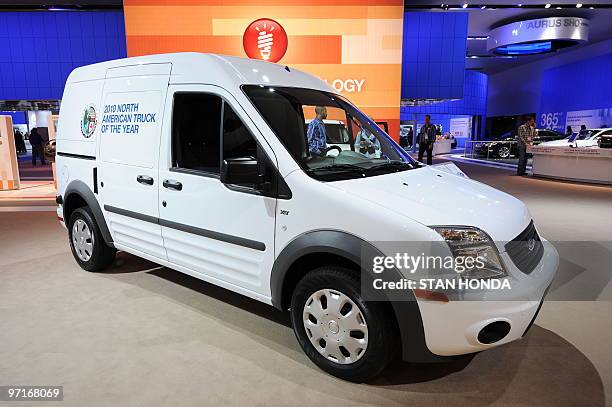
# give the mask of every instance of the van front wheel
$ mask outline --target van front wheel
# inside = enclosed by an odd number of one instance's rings
[[[291,311],[292,325],[297,338],[306,355],[323,370],[339,378],[355,382],[362,382],[373,378],[383,371],[393,356],[395,347],[394,337],[395,333],[394,326],[384,311],[384,304],[379,302],[367,302],[362,298],[358,272],[338,267],[321,267],[305,275],[299,282],[292,296]]]
[[[107,246],[95,221],[90,209],[86,207],[82,207],[75,210],[70,217],[68,226],[70,246],[74,257],[80,267],[85,270],[93,272],[102,270],[109,266],[113,262],[116,252],[114,248]]]

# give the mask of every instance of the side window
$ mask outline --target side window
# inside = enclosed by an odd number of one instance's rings
[[[219,174],[220,170],[220,164],[221,136],[220,138],[222,100],[219,96],[203,93],[177,93],[174,98],[172,129],[172,162],[173,167]]]
[[[243,122],[228,103],[224,103],[223,112],[223,123],[222,127],[223,137],[223,160],[242,158],[248,158],[257,161],[257,170],[260,177],[258,183],[253,183],[233,184],[253,190],[256,190],[265,195],[271,193],[276,196],[276,169],[263,151],[258,145],[255,139]]]
[[[223,159],[234,158],[251,157],[257,160],[257,145],[255,140],[247,128],[239,117],[234,111],[228,103],[224,103],[223,120]]]
[[[608,130],[603,132],[598,136],[597,135],[596,139],[601,139],[601,136],[608,136],[612,135],[612,130]]]

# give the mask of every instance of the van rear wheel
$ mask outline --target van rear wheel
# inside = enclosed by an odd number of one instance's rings
[[[394,354],[396,333],[392,322],[385,312],[383,302],[367,302],[362,298],[358,272],[338,267],[321,267],[305,275],[298,283],[293,293],[291,307],[291,316],[293,328],[299,343],[306,354],[315,364],[328,373],[345,380],[356,382],[362,382],[373,378],[384,370]]]
[[[111,265],[116,255],[116,250],[106,244],[91,211],[88,207],[82,207],[76,209],[70,216],[68,227],[70,245],[72,253],[79,266],[85,270],[92,272],[100,271]]]

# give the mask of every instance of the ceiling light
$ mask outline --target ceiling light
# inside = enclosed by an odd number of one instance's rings
[[[482,8],[480,9],[486,9],[486,6],[484,5],[480,7]]]
[[[581,3],[577,3],[576,6],[576,8],[580,8],[584,5]]]
[[[563,8],[559,6],[560,7],[556,7],[557,10],[561,10]]]
[[[511,44],[496,48],[495,53],[503,55],[529,55],[543,53],[553,51],[552,45],[552,41],[536,41],[538,42],[528,43]]]
[[[549,4],[548,2],[545,6],[546,9],[550,8],[551,6],[550,2]]]
[[[464,3],[462,6],[463,9],[464,7],[464,9],[468,7],[468,3]]]
[[[520,3],[516,6],[521,7],[522,7],[522,3]]]

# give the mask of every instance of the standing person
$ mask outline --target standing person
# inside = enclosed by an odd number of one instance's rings
[[[325,106],[316,106],[315,108],[316,118],[309,123],[307,130],[307,135],[308,147],[311,154],[322,155],[326,153],[327,145],[327,141],[325,125],[323,121],[327,118],[327,111]]]
[[[566,130],[565,134],[566,138],[569,138],[573,133],[572,127],[568,125],[566,128]]]
[[[25,152],[25,145],[22,134],[19,130],[15,130],[14,135],[15,143],[15,147],[17,154],[21,154]]]
[[[423,156],[426,151],[427,153],[427,164],[430,165],[432,164],[432,160],[433,146],[436,139],[436,128],[431,122],[431,116],[426,114],[425,119],[425,124],[420,128],[418,136],[419,147],[418,156],[418,160],[423,163]]]
[[[46,163],[44,157],[43,146],[43,142],[42,138],[38,132],[36,128],[33,128],[30,134],[29,140],[32,147],[32,165],[36,167],[36,161],[37,155],[40,159],[41,165],[45,165]]]
[[[528,117],[526,122],[518,128],[518,147],[519,159],[517,169],[517,175],[521,176],[525,175],[526,171],[527,159],[527,147],[533,145],[533,138],[536,136],[535,121],[534,117]]]
[[[380,154],[381,146],[379,141],[374,134],[371,133],[367,130],[362,128],[358,133],[354,144],[355,150],[359,152],[369,158],[379,158]]]

